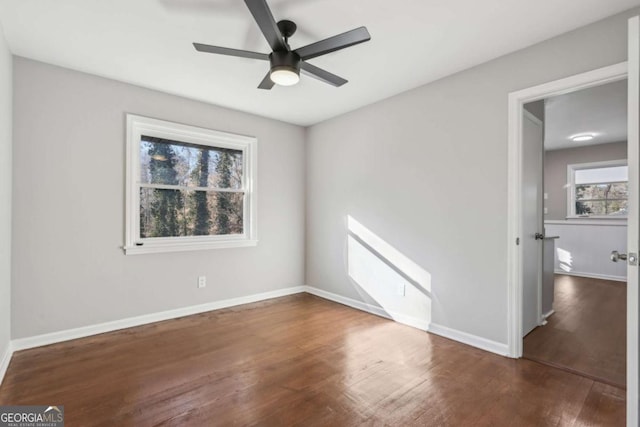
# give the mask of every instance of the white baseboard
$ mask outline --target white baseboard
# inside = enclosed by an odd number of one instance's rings
[[[309,286],[305,286],[305,291],[310,294],[335,302],[382,317],[389,319],[392,318],[380,307],[372,305],[336,294],[317,288]]]
[[[305,291],[316,296],[345,305],[363,311],[386,318],[423,330],[487,351],[504,356],[508,356],[508,345],[490,340],[446,327],[425,321],[421,319],[392,312],[390,313],[379,307],[349,298],[310,286],[306,286]]]
[[[626,282],[627,280],[626,276],[621,276],[605,275],[594,273],[587,273],[574,271],[568,272],[561,270],[555,270],[554,273],[557,274],[573,276],[590,278],[608,280]]]
[[[6,373],[13,354],[13,351],[12,342],[8,342],[8,344],[4,354],[2,355],[2,359],[0,359],[0,385],[2,384],[4,377]]]
[[[137,326],[206,312],[214,310],[236,306],[304,292],[305,286],[297,286],[253,295],[217,301],[199,305],[170,310],[108,322],[25,338],[16,339],[12,341],[12,350],[17,351],[56,343]]]
[[[490,340],[474,335],[433,323],[431,323],[429,327],[428,332],[456,341],[503,356],[508,356],[509,353],[507,344],[505,344]]]
[[[422,319],[393,312],[389,313],[380,307],[349,298],[313,287],[307,286],[299,286],[279,290],[219,301],[155,313],[109,322],[66,330],[30,337],[12,340],[0,364],[0,384],[5,373],[12,356],[13,352],[118,330],[147,324],[201,313],[285,296],[304,292],[372,314],[396,321],[400,323],[426,331],[503,356],[508,354],[507,345],[425,321]]]
[[[556,312],[552,309],[547,312],[542,314],[539,319],[538,326],[544,326],[548,323],[547,318]]]
[[[426,331],[429,327],[429,323],[422,319],[395,312],[389,312],[380,307],[349,298],[314,287],[309,286],[305,286],[305,291],[313,295],[335,302],[363,311],[398,322],[402,324]]]

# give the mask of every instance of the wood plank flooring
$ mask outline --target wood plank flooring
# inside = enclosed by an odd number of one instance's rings
[[[554,308],[556,313],[549,317],[547,325],[535,329],[524,338],[524,357],[574,371],[612,385],[624,388],[626,381],[626,283],[620,282],[563,275],[556,275]]]
[[[66,426],[209,426],[213,425],[284,426],[555,426],[590,425],[623,426],[625,414],[624,392],[616,388],[530,361],[507,359],[303,293],[298,295],[182,318],[15,353],[0,391],[0,404],[28,404],[65,405]]]

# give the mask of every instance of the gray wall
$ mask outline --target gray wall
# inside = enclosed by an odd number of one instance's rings
[[[10,341],[10,305],[11,283],[11,199],[12,157],[12,57],[4,38],[2,27],[0,25],[0,362],[2,359]]]
[[[244,296],[304,284],[304,129],[299,127],[186,99],[21,58],[15,58],[14,161],[12,335],[14,339],[235,297]],[[173,253],[125,256],[121,248],[124,237],[124,201],[125,112],[258,137],[258,223],[259,243],[257,247]],[[207,288],[196,289],[198,275],[207,275]]]
[[[548,197],[545,201],[545,206],[548,210],[544,220],[562,220],[566,219],[567,213],[567,165],[571,164],[623,159],[627,158],[627,142],[618,142],[616,143],[603,144],[566,149],[547,151],[545,153],[544,178],[544,187]]]
[[[307,151],[307,284],[350,298],[374,302],[347,274],[346,216],[350,215],[431,274],[432,322],[502,343],[507,341],[507,98],[510,92],[626,60],[627,18],[633,15],[630,11],[607,19],[312,127],[308,130]]]
[[[536,101],[524,104],[523,108],[530,113],[543,122],[544,122],[545,118],[545,101],[543,100]]]

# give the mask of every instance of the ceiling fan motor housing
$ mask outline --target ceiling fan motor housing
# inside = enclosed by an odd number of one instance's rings
[[[285,70],[292,71],[299,75],[300,71],[300,66],[301,60],[300,56],[296,53],[292,51],[274,51],[269,55],[270,59],[271,67],[271,72],[279,70]]]

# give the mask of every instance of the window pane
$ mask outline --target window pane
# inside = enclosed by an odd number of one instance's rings
[[[627,215],[627,200],[605,201],[576,201],[576,215],[616,216],[623,216]]]
[[[212,212],[212,228],[217,235],[238,234],[243,234],[243,219],[244,197],[244,193],[234,193],[217,192],[213,193],[208,193],[209,202],[215,205],[215,212]]]
[[[243,234],[244,193],[211,192],[187,190],[173,190],[146,188],[140,188],[140,238],[167,237],[182,237],[189,236]]]
[[[627,181],[622,183],[618,183],[610,184],[611,186],[607,198],[612,199],[628,199],[628,185]]]
[[[610,167],[586,169],[580,169],[575,171],[575,184],[605,183],[618,182],[623,182],[628,181],[628,166],[617,166],[615,167]]]
[[[627,216],[627,208],[628,204],[627,200],[620,200],[616,201],[607,201],[607,215],[612,216]]]
[[[626,199],[628,196],[628,185],[625,181],[624,183],[597,184],[585,185],[586,184],[576,186],[576,199],[579,200],[604,199]]]
[[[185,143],[147,136],[142,136],[140,144],[140,157],[141,183],[151,184],[176,185],[191,187],[213,187],[229,189],[242,189],[243,161],[243,154],[241,150],[233,150]]]
[[[167,237],[185,235],[181,233],[184,223],[182,214],[184,206],[184,198],[182,192],[178,190],[163,190],[144,188],[140,188],[140,238],[153,237]]]

